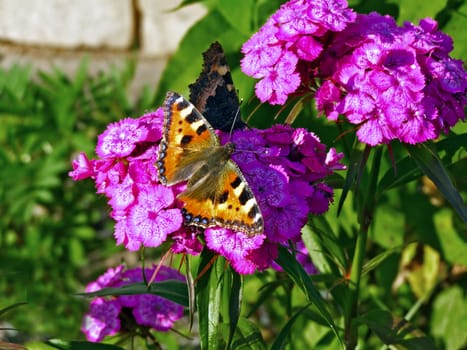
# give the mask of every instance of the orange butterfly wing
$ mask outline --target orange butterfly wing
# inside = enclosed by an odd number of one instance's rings
[[[177,197],[185,203],[183,211],[186,224],[204,227],[220,226],[243,232],[249,235],[262,233],[264,224],[258,204],[246,180],[238,167],[230,158],[234,150],[234,144],[220,145],[219,139],[210,125],[191,103],[176,93],[169,92],[164,103],[164,134],[160,146],[157,165],[161,182],[170,185],[188,180],[186,190]]]

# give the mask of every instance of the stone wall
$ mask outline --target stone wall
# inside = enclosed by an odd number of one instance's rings
[[[122,64],[127,57],[136,55],[139,62],[135,80],[135,85],[156,84],[167,60],[174,51],[187,29],[207,12],[199,3],[176,10],[180,0],[38,0],[0,0],[0,66],[8,67],[15,63],[29,63],[38,68],[47,70],[56,65],[72,75],[83,55],[90,56],[91,72],[104,69],[111,64]]]

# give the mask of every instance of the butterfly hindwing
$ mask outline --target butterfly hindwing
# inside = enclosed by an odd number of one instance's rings
[[[185,203],[184,210],[184,216],[187,223],[204,227],[215,226],[225,227],[244,232],[250,235],[261,233],[263,230],[263,221],[259,207],[254,195],[239,168],[233,161],[229,160],[217,175],[206,178],[206,182],[199,189],[204,191],[205,196],[201,196],[196,193],[198,189],[194,190],[190,187],[178,197]]]
[[[230,158],[235,148],[231,142],[221,146],[217,136],[209,123],[193,105],[181,96],[169,91],[164,104],[164,129],[163,138],[160,144],[159,155],[157,165],[161,182],[170,185],[187,181],[187,187],[178,197],[184,204],[183,214],[186,224],[204,227],[220,226],[243,232],[249,235],[257,234],[263,232],[263,219],[257,202],[247,182],[238,166]]]

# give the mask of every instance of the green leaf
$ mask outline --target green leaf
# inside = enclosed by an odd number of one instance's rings
[[[406,246],[402,252],[401,261],[401,265],[405,272],[405,277],[409,283],[414,294],[420,299],[426,297],[433,289],[438,282],[441,261],[439,253],[428,245],[421,245],[418,243],[413,243]]]
[[[347,259],[342,244],[337,239],[325,217],[316,216],[309,220],[309,224],[302,229],[304,241],[310,253],[313,252],[313,261],[322,272],[329,272],[334,271],[336,274],[335,266],[339,267],[341,271],[347,270]],[[316,253],[315,250],[319,250]]]
[[[265,342],[257,325],[245,318],[240,318],[238,324],[233,341],[231,345],[230,349],[257,350],[261,350],[268,349]]]
[[[267,303],[268,299],[272,296],[274,292],[283,286],[286,281],[282,280],[274,280],[274,281],[267,283],[263,284],[259,290],[260,293],[258,297],[254,303],[250,307],[250,309],[247,315],[247,317],[249,317],[253,315],[263,304]]]
[[[437,238],[441,247],[440,247],[444,257],[447,261],[453,264],[460,264],[467,267],[467,242],[465,238],[465,228],[463,231],[462,227],[456,227],[455,222],[456,217],[450,208],[443,208],[434,214],[433,219],[437,234]]]
[[[79,295],[88,297],[101,296],[107,296],[149,294],[154,294],[162,297],[184,306],[189,307],[188,292],[186,283],[174,280],[163,280],[165,281],[153,282],[149,288],[145,283],[137,283],[125,285],[117,288],[106,288],[90,293],[76,293]]]
[[[183,0],[180,4],[176,9],[176,10],[183,7],[196,3],[201,3],[204,1],[202,0]]]
[[[419,178],[422,173],[420,169],[416,166],[414,161],[411,157],[407,157],[395,163],[395,169],[389,168],[378,183],[378,196],[389,190],[407,183]]]
[[[368,160],[370,154],[371,148],[367,146],[362,150],[359,148],[364,146],[358,143],[356,143],[352,151],[351,157],[345,179],[338,205],[338,214],[339,214],[350,190],[355,186],[355,192],[359,193],[358,189],[359,187],[361,178],[365,171],[365,166]]]
[[[232,278],[231,287],[229,291],[230,296],[228,308],[229,312],[229,337],[227,345],[229,348],[232,343],[240,316],[241,308],[242,297],[243,287],[243,280],[239,273],[233,270],[234,269],[229,269],[231,278]]]
[[[400,207],[396,201],[400,199],[396,195],[395,191],[387,194],[385,202],[378,205],[376,211],[369,234],[369,237],[378,244],[385,248],[391,249],[395,247],[398,247],[404,243],[404,236],[403,234],[405,226],[405,216],[407,213],[400,210]]]
[[[191,266],[192,264],[192,258],[189,254],[186,258],[186,264],[185,262],[186,270],[186,275],[188,292],[189,304],[189,326],[190,330],[191,330],[193,326],[194,316],[196,304],[195,281],[193,277]]]
[[[322,317],[326,320],[327,324],[332,330],[342,344],[342,341],[332,318],[326,307],[325,303],[318,290],[314,286],[310,276],[305,271],[301,265],[287,249],[283,247],[280,247],[278,257],[276,261],[294,282],[305,294],[308,300],[316,306]]]
[[[220,281],[223,271],[223,267],[221,263],[222,259],[210,251],[206,247],[201,254],[201,260],[197,274],[204,273],[199,278],[196,286],[197,290],[197,300],[199,323],[199,330],[201,346],[202,349],[218,349],[221,347],[222,333],[222,327],[220,318],[221,306],[221,295],[222,287]],[[212,264],[213,259],[217,260]]]
[[[338,205],[338,215],[341,210],[343,206],[348,194],[355,182],[361,167],[360,165],[362,161],[363,157],[363,151],[354,148],[348,165],[344,183]]]
[[[280,350],[284,349],[287,343],[289,336],[292,336],[291,331],[293,325],[296,320],[311,304],[311,303],[305,306],[299,310],[292,316],[281,330],[275,340],[271,348],[271,350]]]
[[[438,156],[433,148],[426,143],[416,146],[406,145],[407,150],[414,159],[419,167],[423,172],[427,176],[433,181],[441,192],[450,203],[464,222],[467,222],[467,207],[459,193],[453,184],[447,172]]]
[[[402,319],[396,319],[389,312],[381,310],[373,310],[357,318],[354,322],[358,324],[366,324],[381,340],[385,345],[401,345],[409,350],[436,350],[435,344],[426,336],[420,331],[415,329],[406,321]]]
[[[401,251],[401,247],[396,247],[392,249],[389,249],[377,255],[368,261],[363,265],[362,274],[363,275],[365,275],[375,269],[388,258],[392,255]]]
[[[438,294],[433,304],[433,310],[432,317],[430,321],[430,325],[431,333],[436,337],[443,340],[446,346],[446,349],[459,349],[467,347],[467,300],[461,287],[457,286],[453,286]]]
[[[310,102],[309,100],[305,101],[306,97],[307,96],[304,96],[293,102],[293,105],[285,119],[284,124],[288,124],[291,125],[302,111],[304,107],[305,102]]]
[[[240,1],[236,0],[221,0],[217,9],[221,12],[225,19],[229,22],[231,27],[234,28],[244,35],[246,36],[250,36],[254,29],[252,26],[253,22],[253,18],[255,11],[256,0],[244,0]]]
[[[85,257],[86,255],[84,247],[82,241],[74,237],[71,237],[69,241],[69,252],[68,254],[70,259],[70,263],[76,266],[83,266],[86,261],[85,262]]]
[[[399,15],[398,17],[400,25],[402,21],[410,21],[416,23],[418,23],[421,18],[429,17],[443,9],[446,4],[446,0],[434,0],[427,2],[416,2],[400,0],[394,0],[390,3],[396,3],[399,8]]]
[[[444,32],[452,37],[455,44],[452,53],[452,57],[463,59],[467,56],[467,31],[462,30],[465,26],[465,13],[467,13],[467,2],[463,0],[451,0],[445,2],[445,8],[436,15],[435,19],[439,21],[440,27]]]
[[[81,341],[67,341],[59,339],[50,339],[45,343],[55,348],[61,350],[113,350],[122,349],[122,348],[111,344],[97,343]]]
[[[18,302],[8,306],[1,309],[0,310],[0,316],[4,314],[13,309],[23,305],[27,305],[29,303],[25,302]]]

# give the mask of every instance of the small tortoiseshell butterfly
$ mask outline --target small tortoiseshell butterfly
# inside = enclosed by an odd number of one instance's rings
[[[178,198],[184,202],[183,215],[186,224],[205,228],[215,226],[224,227],[243,232],[250,236],[263,232],[263,219],[257,202],[240,169],[230,157],[236,148],[232,142],[221,145],[218,137],[209,123],[197,109],[192,104],[179,94],[172,92],[168,92],[164,104],[164,135],[160,143],[159,154],[157,164],[160,180],[163,184],[172,185],[188,180],[186,190],[179,194]]]
[[[205,228],[219,226],[242,232],[250,236],[262,233],[264,228],[264,221],[258,204],[249,186],[237,164],[230,158],[236,147],[233,143],[221,144],[212,126],[195,106],[209,116],[212,123],[221,130],[229,130],[235,121],[235,128],[246,126],[242,121],[236,122],[235,117],[239,110],[239,102],[222,48],[219,43],[214,43],[204,55],[205,62],[199,79],[190,86],[192,104],[176,92],[168,92],[164,104],[164,133],[160,145],[157,164],[160,180],[163,184],[171,185],[187,181],[187,188],[177,197],[184,202],[183,215],[186,224]],[[225,118],[221,113],[225,113]]]

